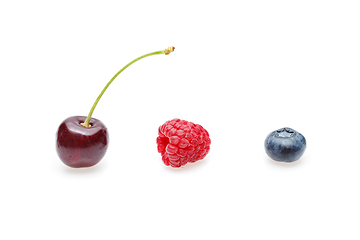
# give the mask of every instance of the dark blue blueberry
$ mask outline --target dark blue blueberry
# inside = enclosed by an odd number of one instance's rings
[[[302,134],[290,128],[282,128],[272,132],[266,137],[265,142],[265,150],[268,156],[274,160],[282,162],[293,162],[301,158],[306,148],[306,140]]]

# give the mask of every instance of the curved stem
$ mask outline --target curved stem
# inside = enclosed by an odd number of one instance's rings
[[[154,55],[163,54],[168,55],[172,52],[173,52],[175,48],[173,47],[171,47],[164,50],[154,52],[147,54],[144,55],[135,59],[126,65],[114,75],[101,92],[96,100],[93,105],[84,123],[80,124],[83,126],[87,128],[91,127],[89,123],[94,110],[97,104],[106,90],[116,77],[129,66],[143,58]]]

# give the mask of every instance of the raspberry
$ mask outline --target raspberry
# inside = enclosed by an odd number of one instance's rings
[[[210,147],[211,141],[208,132],[200,125],[190,122],[183,120],[178,119],[174,119],[166,122],[161,126],[159,127],[157,140],[157,144],[158,152],[161,153],[162,159],[165,165],[175,167],[177,168],[183,166],[189,162],[195,162],[204,158],[208,154]]]

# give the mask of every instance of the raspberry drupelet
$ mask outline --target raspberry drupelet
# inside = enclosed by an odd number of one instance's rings
[[[208,154],[210,147],[211,141],[208,132],[201,125],[190,122],[183,120],[178,119],[174,119],[166,122],[161,126],[159,128],[157,140],[157,144],[158,152],[161,153],[162,159],[165,165],[170,166],[177,168],[183,166],[189,162],[195,162],[204,158]]]

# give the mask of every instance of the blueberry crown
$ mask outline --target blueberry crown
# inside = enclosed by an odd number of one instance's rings
[[[286,138],[293,137],[295,135],[295,131],[293,129],[289,128],[282,128],[278,130],[276,130],[275,136],[277,137]]]

